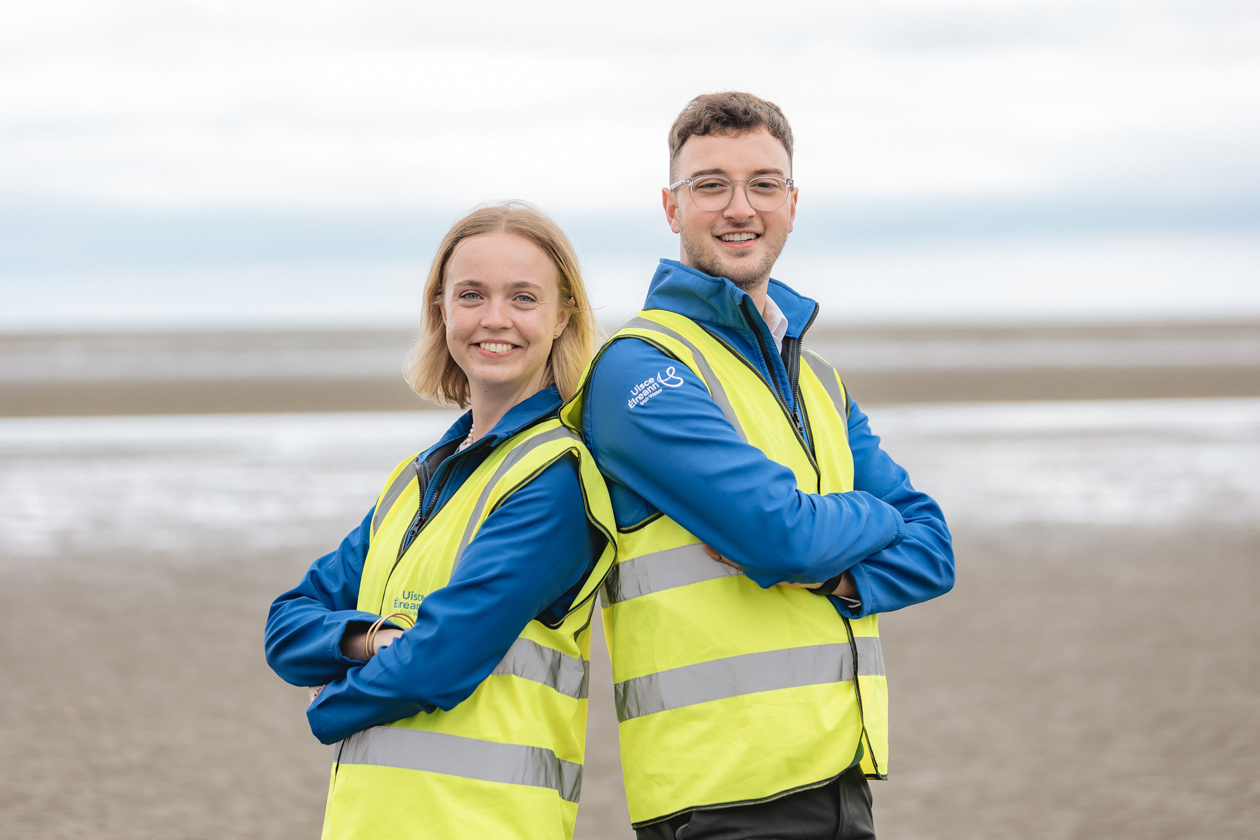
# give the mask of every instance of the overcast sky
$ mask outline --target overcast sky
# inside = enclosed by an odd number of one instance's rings
[[[1002,279],[1039,253],[1038,265],[991,315],[1116,315],[1154,302],[1150,315],[1260,313],[1260,3],[1210,0],[815,3],[680,2],[590,3],[285,2],[48,0],[5,8],[0,40],[0,282],[11,302],[0,328],[75,322],[73,307],[45,305],[49,288],[89,302],[79,322],[250,320],[237,290],[267,288],[254,304],[256,320],[389,319],[447,223],[477,202],[519,196],[543,205],[568,227],[594,274],[590,282],[615,310],[631,308],[657,257],[677,254],[659,216],[659,190],[666,177],[665,130],[688,98],[704,90],[747,89],[782,105],[794,127],[802,219],[788,249],[807,289],[835,264],[871,305],[855,315],[895,320],[908,291],[917,297],[907,318],[984,316]],[[275,310],[300,287],[313,296],[305,316]],[[947,295],[933,277],[953,280]]]

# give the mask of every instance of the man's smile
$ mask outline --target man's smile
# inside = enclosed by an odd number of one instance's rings
[[[722,249],[733,256],[738,253],[749,251],[756,247],[763,234],[758,232],[744,230],[742,231],[733,231],[715,235],[722,244]]]

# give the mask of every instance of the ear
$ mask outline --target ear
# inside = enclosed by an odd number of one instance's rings
[[[561,335],[566,327],[570,319],[571,312],[562,308],[557,319],[556,326],[553,330],[553,340]]]
[[[667,187],[662,189],[662,201],[666,217],[672,231],[676,234],[680,233],[679,208],[675,191],[670,191]]]
[[[798,198],[799,196],[799,189],[794,189],[789,200],[790,204],[789,224],[788,229],[789,234],[793,230]]]

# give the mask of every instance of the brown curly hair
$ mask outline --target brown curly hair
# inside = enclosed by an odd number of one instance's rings
[[[783,145],[791,163],[793,152],[793,140],[791,128],[781,109],[775,104],[745,92],[728,91],[697,96],[678,115],[669,131],[669,176],[671,182],[676,180],[675,164],[683,146],[691,136],[734,134],[738,135],[764,128]]]

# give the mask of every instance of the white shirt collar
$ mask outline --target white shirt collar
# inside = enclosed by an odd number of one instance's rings
[[[789,326],[788,320],[771,297],[767,294],[765,300],[765,307],[761,314],[776,343],[776,348],[781,354],[782,350],[782,344]]]

